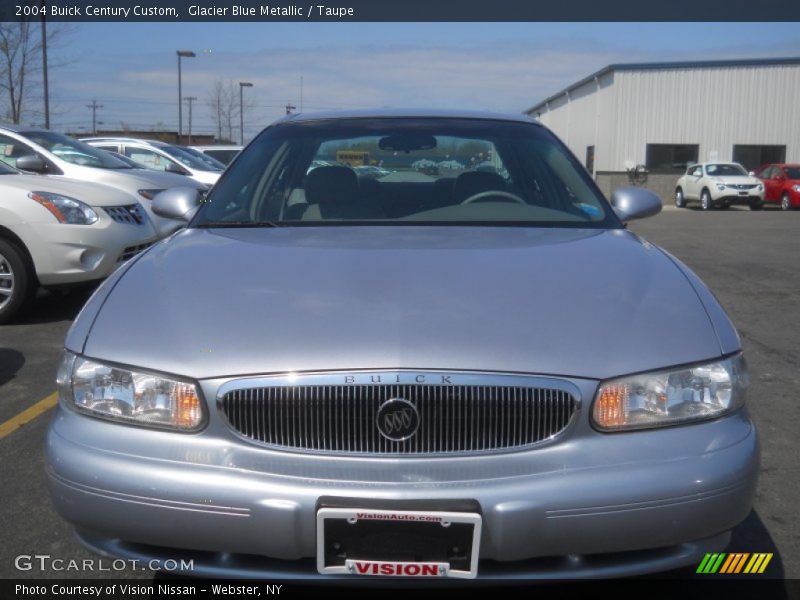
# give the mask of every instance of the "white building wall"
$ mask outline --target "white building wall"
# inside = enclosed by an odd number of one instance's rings
[[[551,102],[540,110],[539,120],[558,135],[568,146],[583,164],[585,164],[587,146],[595,145],[595,170],[602,170],[606,168],[601,161],[610,154],[610,122],[602,117],[612,109],[614,89],[613,85],[614,73],[606,73],[601,77],[588,82]]]
[[[595,144],[595,171],[624,171],[628,163],[645,164],[646,144],[699,144],[699,160],[732,160],[733,144],[786,145],[786,162],[800,162],[800,65],[761,65],[751,66],[626,71],[622,70],[602,75],[599,87],[593,80],[570,92],[570,98],[561,96],[533,113],[540,112],[540,120],[564,140],[581,161],[585,160],[586,146]]]
[[[786,145],[786,161],[800,162],[800,65],[776,65],[772,66],[710,68],[617,72],[615,82],[617,93],[616,113],[612,118],[616,123],[616,140],[612,144],[610,163],[615,166],[611,170],[623,170],[626,161],[644,164],[647,143],[699,144],[699,160],[732,160],[733,144]]]

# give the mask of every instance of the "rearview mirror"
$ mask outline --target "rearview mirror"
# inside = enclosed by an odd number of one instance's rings
[[[182,186],[169,189],[161,192],[154,197],[152,203],[152,209],[155,214],[161,217],[183,221],[188,223],[194,215],[200,203],[201,193],[198,189],[186,186]]]
[[[629,186],[619,188],[612,193],[611,198],[611,204],[616,214],[623,223],[656,215],[662,210],[662,203],[660,198],[654,193],[642,187],[637,187]]]
[[[435,137],[431,135],[411,132],[413,133],[409,133],[395,134],[384,137],[379,140],[379,149],[386,151],[401,151],[407,153],[413,151],[426,150],[430,150],[437,147],[437,141]]]
[[[16,161],[16,169],[38,173],[44,173],[47,169],[47,165],[43,159],[39,156],[34,154],[20,156]]]

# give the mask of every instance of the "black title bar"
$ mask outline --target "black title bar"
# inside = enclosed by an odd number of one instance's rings
[[[269,0],[173,0],[0,0],[0,21],[15,21],[45,18],[52,21],[91,22],[341,22],[495,22],[522,21],[579,22],[590,21],[613,22],[661,21],[700,22],[739,22],[773,20],[800,21],[800,0],[670,0],[659,2],[636,0],[316,0],[305,0],[273,2]]]

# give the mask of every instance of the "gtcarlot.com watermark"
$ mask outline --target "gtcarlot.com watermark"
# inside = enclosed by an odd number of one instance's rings
[[[55,558],[47,554],[23,554],[15,557],[14,566],[19,571],[27,571],[38,570],[43,571],[108,572],[117,572],[129,570],[146,571],[194,571],[194,560],[176,559],[153,559],[149,560],[127,559],[115,559],[93,558],[73,559]]]

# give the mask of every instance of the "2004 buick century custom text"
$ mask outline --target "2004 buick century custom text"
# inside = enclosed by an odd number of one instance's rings
[[[757,435],[744,404],[748,378],[738,335],[719,303],[701,281],[675,258],[625,229],[623,222],[657,213],[662,203],[645,189],[623,187],[606,200],[577,160],[546,128],[527,118],[478,113],[408,113],[386,111],[290,116],[267,128],[246,148],[201,204],[194,189],[171,189],[155,198],[152,209],[162,216],[187,220],[187,227],[129,262],[100,287],[71,327],[58,373],[60,404],[47,436],[48,478],[55,507],[91,549],[125,558],[193,558],[195,575],[284,578],[373,576],[523,578],[623,576],[682,567],[723,548],[752,505],[759,459]],[[367,177],[336,158],[344,150],[381,172]]]

